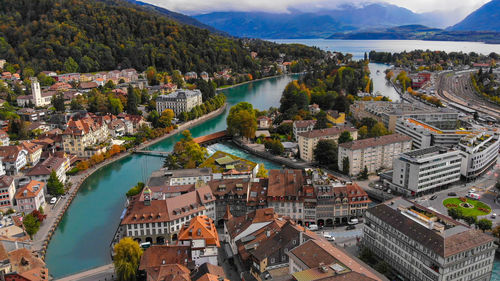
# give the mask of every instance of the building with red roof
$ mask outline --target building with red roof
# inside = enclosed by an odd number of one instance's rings
[[[220,243],[218,233],[214,223],[214,220],[205,215],[193,217],[190,222],[183,225],[183,226],[179,232],[178,239],[178,245],[190,246],[191,250],[191,256],[196,266],[200,266],[205,263],[209,263],[214,265],[218,265],[217,256],[218,258],[218,248],[220,247]]]
[[[15,197],[17,204],[17,208],[19,212],[30,213],[35,210],[37,210],[45,205],[45,198],[44,193],[45,183],[37,181],[32,180],[26,185],[18,189],[16,193]]]

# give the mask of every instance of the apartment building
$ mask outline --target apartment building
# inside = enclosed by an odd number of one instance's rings
[[[432,210],[398,197],[368,209],[365,216],[364,236],[361,243],[373,252],[378,258],[387,262],[398,275],[405,280],[432,281],[471,280],[490,281],[495,251],[497,247],[494,243],[494,237],[481,232]]]
[[[17,175],[23,167],[24,168],[27,164],[27,158],[28,152],[20,146],[13,145],[11,146],[0,146],[0,161],[3,165],[3,171],[8,175]]]
[[[275,213],[282,216],[286,216],[292,218],[292,219],[301,223],[304,219],[304,210],[303,193],[302,188],[304,184],[304,178],[301,170],[270,170],[268,178],[267,201],[268,207],[272,207]]]
[[[347,223],[350,219],[355,218],[362,217],[371,201],[365,191],[355,183],[346,185],[337,183],[331,184],[315,184],[314,186],[316,193],[316,224],[320,226],[331,226],[343,223]]]
[[[314,162],[314,150],[317,144],[321,140],[333,140],[337,141],[342,132],[347,131],[351,134],[351,137],[356,141],[358,136],[357,129],[349,127],[336,126],[330,128],[314,130],[298,134],[298,141],[300,156],[301,159],[307,162]]]
[[[178,233],[184,223],[197,216],[204,215],[213,219],[215,215],[215,199],[211,192],[209,186],[205,185],[190,192],[174,197],[154,200],[150,189],[146,186],[142,193],[129,199],[129,203],[114,240],[113,243],[117,243],[122,237],[130,237],[139,242],[147,242],[161,244],[177,240]]]
[[[66,173],[69,166],[70,161],[68,157],[57,157],[51,155],[28,172],[24,175],[31,180],[41,181],[42,182],[47,183],[48,180],[53,170],[56,174],[60,182],[65,183],[67,178]]]
[[[44,193],[45,183],[37,181],[30,181],[28,184],[18,189],[15,195],[16,203],[17,201],[17,211],[27,214],[33,211],[45,206],[45,198]]]
[[[315,125],[317,121],[315,120],[299,120],[293,122],[293,135],[295,140],[297,140],[300,133],[308,132],[313,130]]]
[[[416,149],[425,148],[433,146],[437,146],[452,147],[458,145],[459,141],[465,136],[475,134],[477,133],[463,129],[458,129],[450,128],[446,129],[434,126],[412,118],[402,118],[397,121],[396,128],[397,133],[403,134],[411,137],[413,141],[413,147]]]
[[[67,124],[67,126],[62,135],[63,146],[64,152],[82,157],[88,158],[98,153],[105,152],[106,148],[97,145],[104,142],[109,138],[109,132],[107,124],[99,124],[89,117],[87,117],[77,120],[71,119]]]
[[[38,161],[39,163],[42,152],[42,146],[33,142],[29,141],[25,141],[20,144],[23,149],[27,151],[27,166],[32,167],[38,164]]]
[[[9,176],[3,175],[1,176],[0,177],[0,210],[6,210],[13,207],[14,205],[14,198],[16,191],[14,180],[14,178]]]
[[[198,105],[202,105],[202,94],[200,90],[196,89],[196,90],[181,89],[175,91],[171,94],[158,96],[156,100],[156,108],[159,113],[163,112],[166,109],[172,109],[176,116],[183,112],[189,112],[193,108]]]
[[[462,159],[458,150],[452,150],[442,147],[435,146],[427,148],[415,150],[401,154],[394,159],[392,175],[392,181],[388,184],[391,188],[408,196],[420,196],[426,193],[431,193],[437,190],[445,187],[452,183],[456,182],[460,180],[460,175]]]
[[[191,250],[191,257],[197,267],[198,267],[205,263],[209,263],[218,266],[218,249],[220,246],[219,236],[213,220],[207,216],[201,215],[202,216],[197,216],[191,219],[189,223],[184,224],[179,232],[177,245],[182,246],[189,246]]]
[[[0,146],[8,146],[10,142],[10,138],[8,134],[3,130],[0,129]]]
[[[406,135],[396,134],[392,134],[379,137],[352,141],[347,143],[340,144],[338,150],[338,166],[341,170],[343,167],[343,159],[346,158],[349,160],[349,171],[342,171],[345,173],[352,175],[359,175],[364,169],[366,167],[369,173],[374,173],[379,170],[392,168],[394,156],[395,157],[400,154],[411,150],[412,143],[412,139]]]
[[[497,163],[497,159],[500,146],[500,139],[498,134],[488,133],[483,133],[476,135],[469,135],[461,139],[459,143],[459,148],[462,159],[461,174],[468,180],[474,179],[480,176]]]
[[[443,129],[450,129],[455,128],[458,120],[458,113],[452,110],[444,109],[429,110],[409,103],[397,103],[386,101],[355,101],[350,107],[350,111],[356,120],[360,120],[366,117],[372,118],[383,123],[388,130],[395,132],[397,120],[401,118],[412,118]]]

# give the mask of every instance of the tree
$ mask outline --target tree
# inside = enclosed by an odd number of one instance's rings
[[[319,140],[316,146],[313,151],[314,155],[314,159],[321,165],[325,166],[331,169],[336,170],[338,169],[338,148],[337,143],[333,140]]]
[[[27,214],[29,215],[25,215],[23,219],[23,224],[26,231],[32,240],[34,234],[36,234],[39,229],[40,225],[40,222],[31,214]]]
[[[248,138],[254,138],[257,127],[257,123],[253,106],[249,103],[245,102],[241,102],[231,108],[228,116],[226,120],[227,124],[227,130],[230,135],[236,136],[240,136]]]
[[[340,144],[348,142],[353,141],[353,139],[349,131],[343,131],[339,137],[338,142]]]
[[[461,209],[455,208],[449,208],[447,212],[449,216],[456,220],[463,218],[463,214]]]
[[[71,101],[70,105],[70,109],[73,110],[80,110],[84,109],[83,105],[82,104],[77,98],[73,98]]]
[[[388,263],[384,261],[379,261],[374,267],[375,270],[384,275],[388,273],[390,269],[390,267]]]
[[[363,126],[358,129],[358,133],[359,139],[363,139],[368,137],[368,131],[367,126]]]
[[[368,180],[368,170],[366,165],[360,174],[360,179],[366,180],[367,178]]]
[[[345,174],[349,174],[349,167],[350,169],[349,159],[348,157],[344,157],[342,160],[342,170]]]
[[[137,242],[130,237],[126,237],[119,241],[114,247],[114,251],[115,255],[113,260],[115,271],[119,281],[136,281],[136,275],[142,254],[142,250]]]
[[[494,228],[493,227],[492,233],[496,238],[500,238],[500,225],[496,224],[498,225]]]
[[[54,107],[56,110],[57,111],[61,112],[65,111],[64,97],[62,93],[60,93],[53,96],[52,97],[51,102]]]
[[[72,73],[77,72],[79,67],[77,63],[72,57],[69,57],[65,60],[64,65],[64,71],[67,73]]]
[[[172,109],[165,109],[162,113],[158,121],[158,125],[163,128],[168,127],[172,125],[172,121],[175,116],[175,114]]]
[[[49,178],[47,182],[47,189],[48,193],[54,196],[60,195],[64,194],[64,186],[63,184],[58,178],[55,171],[53,169],[52,171]]]
[[[131,86],[128,87],[127,104],[127,113],[134,115],[140,114],[139,113],[139,111],[137,107],[137,96],[136,96],[134,88]]]
[[[376,122],[378,123],[374,125],[370,131],[371,138],[372,137],[376,137],[383,136],[388,134],[388,130],[385,127],[383,123],[379,122]]]
[[[109,103],[110,111],[113,115],[117,115],[123,112],[123,106],[120,99],[115,97],[114,96],[110,94],[108,97]]]
[[[265,148],[269,150],[273,155],[281,155],[284,151],[284,147],[279,139],[272,139],[270,140],[266,140],[264,144],[265,144]]]
[[[484,232],[487,230],[491,230],[492,228],[492,221],[487,219],[482,219],[478,221],[476,225],[480,229]]]
[[[261,163],[260,162],[259,167],[256,177],[257,175],[257,178],[268,178],[268,171],[265,167],[264,163]]]
[[[164,167],[167,167],[171,169],[194,168],[201,164],[206,158],[208,154],[206,148],[200,146],[198,143],[194,142],[191,134],[188,130],[182,131],[183,138],[174,145],[173,153],[166,157],[164,164]]]
[[[467,216],[463,217],[463,220],[470,226],[476,223],[477,223],[477,217],[475,216]]]
[[[327,115],[324,111],[320,111],[315,117],[316,117],[317,121],[314,127],[314,129],[324,129],[328,127],[328,124]]]
[[[142,191],[145,186],[146,185],[142,182],[138,182],[136,186],[132,187],[126,194],[127,197],[135,196],[136,195],[142,192]]]

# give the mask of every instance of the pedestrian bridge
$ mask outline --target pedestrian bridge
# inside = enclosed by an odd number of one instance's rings
[[[173,153],[171,152],[160,151],[144,150],[134,150],[134,152],[133,153],[146,155],[151,156],[163,157],[167,157],[169,155]]]

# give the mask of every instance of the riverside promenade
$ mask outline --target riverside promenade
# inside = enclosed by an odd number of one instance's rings
[[[115,280],[114,264],[109,264],[103,266],[91,269],[71,275],[56,279],[58,281],[106,281]]]
[[[42,259],[45,257],[47,247],[49,242],[65,212],[69,207],[72,201],[76,196],[81,185],[88,177],[101,168],[109,164],[128,156],[133,153],[134,148],[140,150],[159,142],[176,134],[213,118],[223,113],[227,107],[227,103],[222,106],[222,107],[199,118],[182,124],[169,133],[155,139],[143,143],[137,146],[119,154],[96,165],[69,178],[69,182],[71,186],[67,193],[61,197],[55,205],[48,205],[46,212],[47,217],[41,225],[39,231],[34,235],[33,240],[32,251],[37,252]]]

